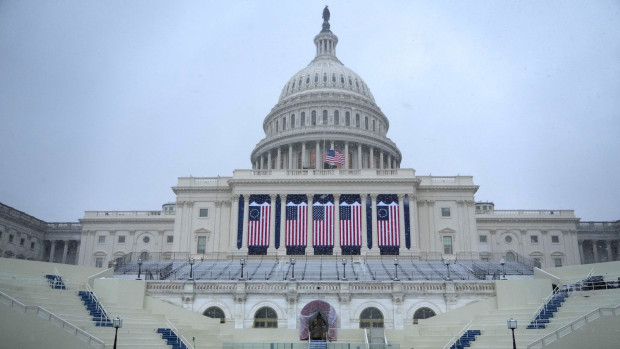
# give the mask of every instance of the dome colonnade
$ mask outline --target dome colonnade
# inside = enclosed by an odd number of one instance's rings
[[[389,121],[376,104],[369,88],[359,75],[343,65],[335,55],[338,39],[324,23],[323,29],[314,39],[316,55],[309,65],[297,73],[287,82],[282,91],[278,102],[264,120],[263,127],[266,137],[257,144],[251,155],[252,169],[259,170],[284,169],[323,169],[323,157],[328,149],[335,150],[343,154],[345,159],[342,169],[394,169],[400,167],[401,154],[395,143],[386,137],[389,126]]]

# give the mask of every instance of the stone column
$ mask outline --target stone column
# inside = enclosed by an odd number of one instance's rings
[[[313,215],[313,194],[308,194],[308,205],[307,236],[307,249],[312,247],[313,241],[312,219]],[[308,251],[306,251],[306,254],[308,254]]]
[[[374,161],[374,151],[373,147],[370,147],[370,159],[369,168],[373,169],[375,168]]]
[[[593,245],[594,261],[595,263],[599,263],[600,262],[598,254],[598,241],[596,240],[591,240],[593,241]]]
[[[365,194],[360,194],[360,204],[362,205],[361,210],[361,242],[362,240],[361,252],[363,252],[368,251],[367,226],[367,221],[366,223],[367,217],[366,211],[367,195]]]
[[[267,169],[271,170],[272,168],[271,169],[272,164],[271,153],[271,149],[267,154]]]
[[[50,240],[51,243],[50,254],[49,262],[53,263],[54,261],[55,247],[56,241],[54,240]],[[95,237],[96,239],[96,236]]]
[[[62,263],[65,264],[66,264],[67,255],[68,251],[68,242],[70,241],[65,240],[63,241],[64,245],[63,250]]]
[[[271,203],[272,207],[270,217],[270,239],[269,248],[275,249],[275,228],[276,206],[276,194],[270,194]]]
[[[388,155],[388,169],[392,169],[392,156],[390,155]]]
[[[282,161],[281,152],[281,147],[278,147],[277,150],[277,154],[275,170],[276,168],[277,170],[281,169],[281,163],[282,165],[281,159]]]
[[[585,258],[583,246],[583,241],[578,241],[578,245],[580,257],[580,264],[585,264]]]
[[[239,212],[238,208],[239,200],[239,195],[233,194],[231,198],[231,209],[230,222],[229,226],[231,227],[231,232],[229,240],[230,247],[232,250],[237,249],[236,240],[237,242],[238,226],[238,216]]]
[[[321,168],[320,165],[322,163],[321,159],[320,150],[320,146],[319,141],[316,141],[315,146],[315,169],[317,169],[317,170]]]
[[[301,169],[303,169],[305,165],[306,147],[306,142],[302,142],[301,160]]]
[[[372,214],[372,226],[371,228],[372,230],[373,248],[376,248],[378,252],[379,251],[377,231],[377,208],[376,204],[377,194],[371,194]]]
[[[384,155],[383,151],[380,151],[380,169],[384,169]]]
[[[404,203],[404,194],[400,193],[402,194],[398,194],[399,208],[399,225],[400,237],[399,250],[403,249],[403,252],[406,248],[405,243],[405,224]]]
[[[340,194],[336,193],[332,195],[334,195],[334,205],[335,203],[334,212],[334,251],[335,253],[336,248],[341,248],[340,238],[339,221],[340,220],[339,213],[340,198]]]
[[[244,201],[244,208],[243,213],[244,211],[243,224],[242,243],[242,247],[243,247],[246,252],[248,248],[248,221],[247,217],[249,217],[249,211],[248,213],[249,205],[249,194],[245,194],[243,195]]]
[[[363,168],[362,163],[362,148],[361,144],[358,143],[358,149],[357,153],[358,163],[358,168],[361,169]]]
[[[293,148],[292,144],[289,144],[288,151],[288,169],[291,170],[293,169]]]
[[[345,164],[344,168],[347,169],[349,169],[349,157],[348,142],[345,142],[344,153],[345,151]]]
[[[419,214],[417,202],[417,197],[411,193],[409,194],[410,228],[411,250],[419,253]]]

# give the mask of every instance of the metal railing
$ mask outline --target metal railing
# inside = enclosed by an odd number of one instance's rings
[[[177,337],[177,345],[179,340],[180,341],[188,347],[194,349],[194,345],[189,345],[189,340],[183,335],[181,333],[175,325],[168,319],[166,319],[167,326],[169,326],[169,328],[173,330]]]
[[[442,349],[446,349],[451,347],[451,345],[457,342],[471,327],[473,323],[473,320],[471,320],[456,334],[458,335],[453,336],[450,340],[446,345],[444,345]]]
[[[65,320],[59,316],[39,306],[26,305],[22,303],[1,291],[0,292],[0,302],[7,305],[13,309],[21,311],[25,313],[34,313],[39,317],[52,323],[90,345],[96,348],[105,349],[105,344],[103,341]]]

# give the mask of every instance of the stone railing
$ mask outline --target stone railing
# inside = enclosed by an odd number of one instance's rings
[[[473,186],[474,184],[472,176],[417,176],[421,181],[421,186],[458,186],[462,185]]]
[[[139,217],[146,217],[150,218],[159,217],[163,217],[168,218],[168,216],[174,215],[176,211],[86,211],[83,218],[116,218]]]
[[[300,169],[290,170],[284,169],[278,170],[274,169],[268,170],[235,170],[232,180],[254,180],[258,177],[272,179],[279,179],[286,180],[298,178],[299,179],[306,179],[330,177],[329,179],[354,177],[356,179],[401,178],[411,180],[415,179],[415,170],[402,168],[396,169],[378,169],[375,168],[371,169]],[[179,183],[183,182],[181,177]]]
[[[47,230],[70,230],[81,231],[82,227],[83,226],[79,223],[74,223],[71,222],[67,223],[47,223]]]
[[[306,294],[320,293],[339,294],[345,293],[354,294],[383,294],[395,292],[401,292],[413,295],[433,293],[472,293],[488,295],[495,295],[495,283],[486,281],[472,282],[455,282],[449,283],[443,282],[369,282],[359,283],[337,282],[312,282],[280,281],[268,282],[236,281],[226,282],[212,281],[206,282],[196,281],[193,291],[197,294],[231,294],[231,292],[249,294],[279,294],[284,295],[291,292]],[[186,281],[147,281],[147,290],[148,294],[166,294],[183,293]]]
[[[477,211],[475,215],[488,216],[528,216],[530,217],[543,216],[547,218],[552,218],[555,216],[565,218],[575,218],[574,210],[494,210],[492,211]]]

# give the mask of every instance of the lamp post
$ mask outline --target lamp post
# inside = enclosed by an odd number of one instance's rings
[[[193,280],[193,266],[195,262],[194,258],[190,258],[189,260],[190,268],[190,273],[188,281],[189,280]]]
[[[500,261],[500,263],[502,267],[503,280],[506,280],[505,266],[505,262],[506,263],[504,258],[501,258]]]
[[[112,320],[113,327],[115,328],[115,335],[113,349],[116,349],[117,345],[117,339],[118,329],[121,328],[122,328],[122,319],[121,319],[118,317],[116,317],[116,318]]]
[[[399,281],[398,276],[398,268],[399,262],[397,258],[394,259],[395,270],[395,274],[394,281]]]
[[[240,280],[244,280],[244,272],[245,258],[241,258],[240,261],[241,269],[241,273],[239,281]]]
[[[343,272],[343,276],[342,280],[345,281],[347,280],[346,275],[346,266],[347,262],[346,258],[342,258]]]
[[[141,258],[140,257],[137,261],[139,268],[137,280],[141,280],[141,266],[143,263]]]
[[[445,258],[444,261],[443,261],[446,266],[447,270],[447,276],[446,281],[451,281],[449,265],[450,265],[450,260],[449,258]]]
[[[517,327],[517,320],[511,317],[507,322],[508,329],[512,330],[513,349],[516,349],[516,343],[515,338],[514,331]]]
[[[290,261],[290,262],[292,266],[292,275],[290,280],[295,280],[294,269],[295,271],[295,265],[296,261],[295,258],[291,258]]]

